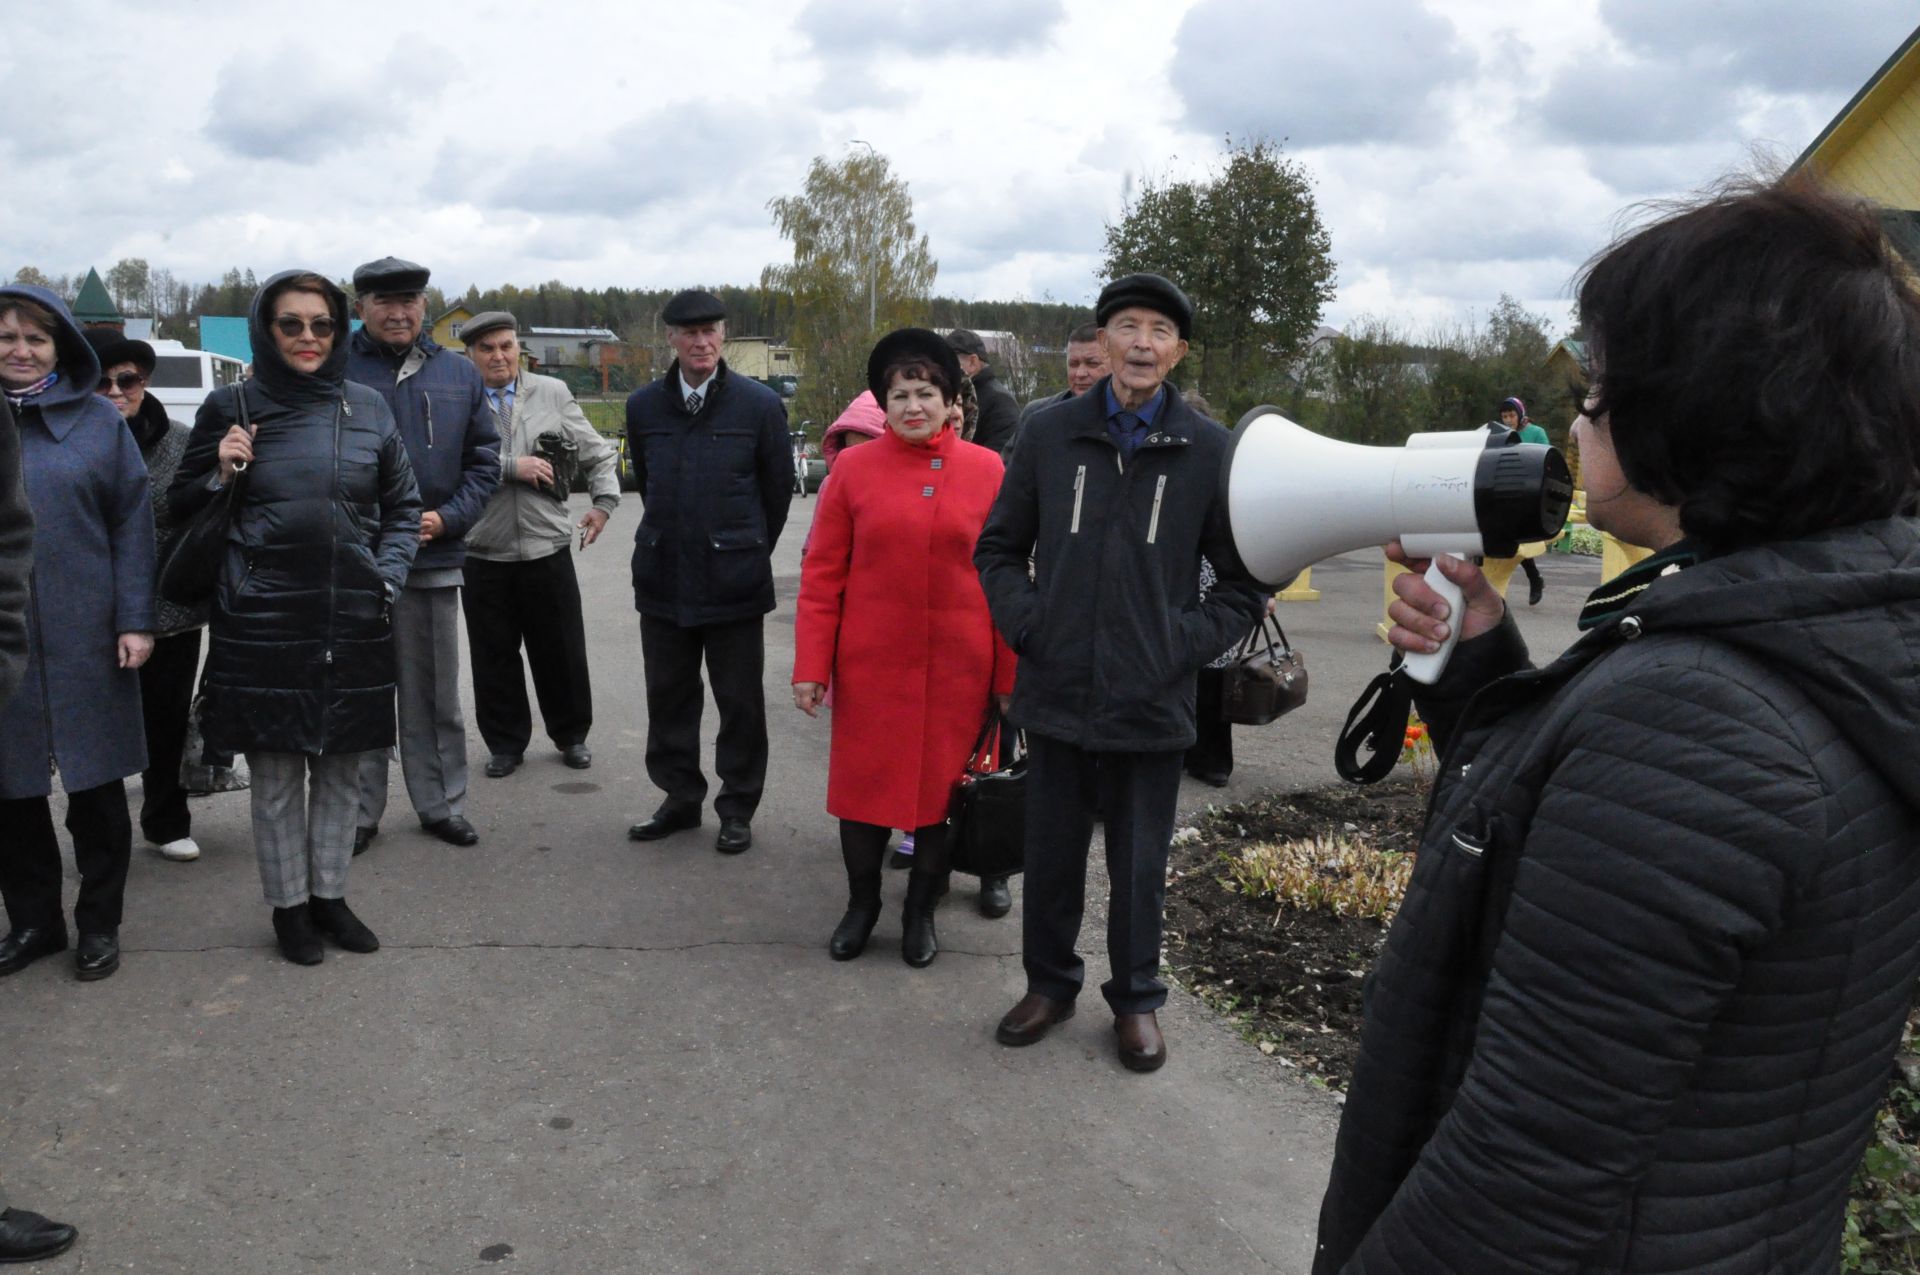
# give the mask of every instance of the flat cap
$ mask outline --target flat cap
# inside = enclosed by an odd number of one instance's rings
[[[476,315],[461,325],[458,335],[463,343],[470,344],[487,334],[503,328],[517,331],[517,322],[511,313],[504,311],[487,311]]]
[[[964,377],[955,351],[948,341],[931,330],[922,328],[902,328],[886,334],[876,344],[869,357],[867,371],[868,385],[878,403],[885,405],[887,387],[884,378],[888,368],[904,361],[922,361],[941,368],[950,381],[949,402],[957,392]]]
[[[353,271],[352,281],[356,295],[404,293],[420,292],[426,288],[430,275],[427,268],[416,263],[394,257],[387,257],[363,264]]]
[[[662,321],[675,327],[724,321],[726,316],[723,303],[713,293],[700,289],[688,289],[677,293],[671,298],[661,312]]]
[[[969,354],[984,359],[988,358],[986,345],[977,333],[971,330],[958,328],[950,330],[946,335],[945,341],[956,353]]]
[[[1135,273],[1113,280],[1102,289],[1096,305],[1096,320],[1103,328],[1112,315],[1123,309],[1137,307],[1147,308],[1174,320],[1182,341],[1191,337],[1194,307],[1191,301],[1181,289],[1164,277],[1151,273]]]

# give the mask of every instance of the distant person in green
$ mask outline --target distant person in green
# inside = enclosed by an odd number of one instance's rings
[[[1507,428],[1518,432],[1521,442],[1548,445],[1550,441],[1545,430],[1530,421],[1524,401],[1517,397],[1509,397],[1501,402],[1498,418]],[[1531,557],[1522,557],[1519,562],[1529,581],[1529,605],[1537,605],[1544,595],[1544,582],[1537,565]]]

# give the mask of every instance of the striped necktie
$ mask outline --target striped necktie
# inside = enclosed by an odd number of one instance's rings
[[[510,437],[512,410],[504,390],[491,394],[493,412],[497,430],[503,445],[507,443]]]

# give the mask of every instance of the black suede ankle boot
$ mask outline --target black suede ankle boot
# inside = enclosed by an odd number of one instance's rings
[[[304,903],[292,907],[273,909],[273,924],[280,950],[286,959],[299,965],[316,965],[324,960],[324,951],[321,941],[313,926],[308,904]]]
[[[315,897],[310,900],[310,913],[314,929],[347,951],[364,954],[378,951],[379,941],[373,933],[349,908],[344,899],[330,899]]]

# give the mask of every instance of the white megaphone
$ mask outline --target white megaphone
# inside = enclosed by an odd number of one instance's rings
[[[1253,578],[1272,588],[1282,587],[1306,568],[1335,554],[1398,539],[1410,557],[1514,555],[1520,543],[1549,539],[1560,532],[1572,499],[1571,475],[1563,456],[1549,445],[1522,443],[1506,428],[1414,434],[1402,448],[1348,444],[1312,433],[1266,405],[1249,411],[1238,424],[1223,476],[1233,539]],[[1450,602],[1451,634],[1435,653],[1406,655],[1403,671],[1428,685],[1438,679],[1457,640],[1462,597],[1459,590],[1434,564],[1424,579]]]

